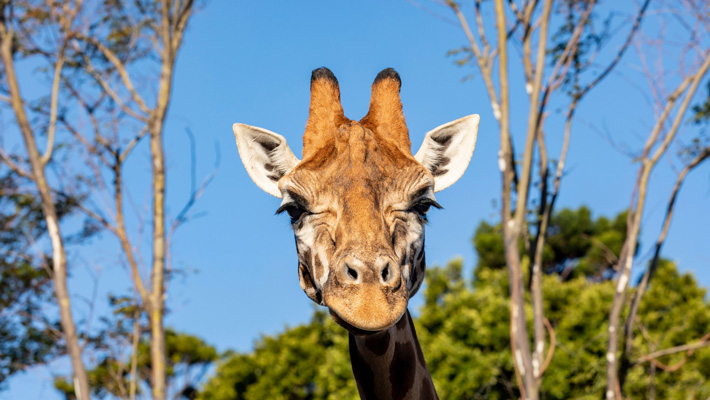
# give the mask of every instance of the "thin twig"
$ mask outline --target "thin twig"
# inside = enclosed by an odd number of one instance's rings
[[[60,50],[56,61],[52,86],[50,104],[50,117],[48,129],[47,146],[43,155],[41,156],[40,161],[45,166],[50,160],[53,152],[55,136],[57,117],[58,100],[60,81],[65,60],[66,40]]]
[[[698,342],[676,346],[666,349],[654,352],[646,355],[640,358],[636,363],[638,364],[650,361],[654,359],[673,354],[681,352],[688,351],[689,352],[688,356],[692,355],[695,350],[709,346],[710,346],[710,332],[701,338]]]
[[[547,318],[544,318],[544,323],[547,329],[550,339],[550,346],[547,353],[545,360],[541,368],[540,373],[540,377],[545,372],[551,361],[556,348],[556,336],[553,328],[550,322]]]
[[[31,173],[25,170],[15,163],[10,156],[6,154],[0,146],[0,159],[14,172],[23,177],[27,179],[33,180],[34,178]]]
[[[150,115],[151,111],[143,99],[138,93],[135,88],[125,66],[118,56],[97,39],[77,32],[73,34],[77,39],[81,39],[95,46],[100,50],[109,61],[116,69],[122,80],[124,85],[129,92],[132,98],[144,114]]]

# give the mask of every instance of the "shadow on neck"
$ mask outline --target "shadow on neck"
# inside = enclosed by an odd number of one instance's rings
[[[352,369],[354,374],[361,399],[370,400],[399,400],[408,399],[429,400],[438,398],[419,343],[416,334],[408,309],[400,320],[394,325],[386,330],[362,335],[349,333],[349,346]]]

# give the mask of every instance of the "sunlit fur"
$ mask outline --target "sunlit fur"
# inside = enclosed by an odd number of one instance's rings
[[[348,330],[352,366],[361,399],[395,400],[436,399],[436,392],[407,309],[408,300],[421,286],[425,274],[424,233],[426,213],[430,206],[438,207],[433,194],[451,185],[464,173],[475,147],[479,116],[471,115],[440,126],[427,133],[417,154],[412,156],[408,132],[399,95],[401,80],[393,69],[384,69],[374,80],[368,114],[359,121],[346,118],[340,103],[340,93],[337,80],[327,68],[318,68],[312,73],[310,112],[304,135],[303,160],[298,160],[287,145],[284,137],[264,129],[236,123],[233,127],[241,158],[247,171],[257,185],[267,192],[283,200],[278,212],[287,212],[291,218],[296,240],[300,285],[314,302],[328,307],[334,320]]]
[[[304,159],[278,182],[284,205],[294,204],[306,211],[293,223],[299,262],[299,275],[301,287],[312,300],[328,307],[337,321],[350,328],[372,331],[382,330],[396,323],[405,312],[408,300],[420,288],[424,275],[424,217],[411,208],[426,198],[433,200],[434,178],[411,154],[409,140],[399,100],[399,81],[396,75],[381,74],[373,85],[373,95],[369,114],[359,122],[344,118],[339,101],[339,89],[334,76],[315,72],[311,87],[311,111],[304,139]],[[345,271],[350,265],[358,267],[357,284],[353,284]],[[389,282],[384,281],[381,265],[388,265],[387,275]]]
[[[326,146],[305,159],[280,182],[284,205],[297,199],[308,210],[293,225],[298,253],[300,285],[311,299],[328,307],[348,323],[360,329],[375,330],[384,329],[397,321],[405,310],[408,298],[414,294],[421,284],[424,274],[424,219],[410,208],[424,197],[433,195],[433,177],[409,155],[405,155],[391,142],[376,135],[369,129],[354,121],[350,121],[339,127],[337,140],[332,147]],[[342,283],[338,271],[347,257],[353,258],[364,265],[364,282],[356,287]],[[382,285],[375,271],[366,269],[375,263],[379,257],[389,260],[393,269],[399,268],[400,281],[393,285]]]

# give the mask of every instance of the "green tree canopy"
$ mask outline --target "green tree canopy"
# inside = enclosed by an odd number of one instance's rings
[[[509,311],[507,271],[502,266],[502,245],[495,226],[482,222],[473,240],[480,257],[471,280],[463,276],[461,259],[452,260],[447,266],[430,268],[427,272],[424,303],[414,323],[439,395],[441,399],[507,399],[519,397],[509,342]],[[606,340],[609,310],[614,292],[613,281],[600,278],[609,266],[595,241],[601,241],[608,250],[618,255],[625,230],[625,215],[621,214],[614,219],[592,218],[589,210],[583,207],[577,210],[563,210],[555,216],[547,261],[550,268],[558,263],[574,263],[574,273],[562,279],[558,269],[544,277],[545,313],[554,331],[556,345],[543,378],[542,393],[546,399],[600,399],[605,391]],[[357,392],[350,368],[346,332],[321,311],[316,311],[310,323],[286,329],[282,334],[263,337],[250,353],[232,353],[220,362],[213,377],[206,383],[198,398],[208,400],[250,399],[357,399]],[[706,292],[690,274],[681,274],[674,263],[664,259],[641,304],[631,360],[636,363],[631,368],[625,387],[626,398],[647,399],[652,389],[658,399],[706,399],[710,394],[710,349],[704,348],[687,357],[681,352],[657,360],[663,365],[671,366],[684,362],[676,371],[667,371],[648,362],[637,362],[641,357],[652,352],[695,341],[705,335],[710,325],[710,305],[705,299]]]
[[[565,208],[552,216],[543,255],[543,267],[548,274],[556,273],[564,280],[580,275],[596,281],[606,280],[613,277],[613,266],[621,251],[626,235],[627,212],[622,212],[612,219],[603,216],[593,219],[591,211],[585,205],[575,210]],[[483,221],[476,230],[473,241],[478,258],[476,274],[483,268],[502,269],[506,267],[500,225],[492,225]]]
[[[92,394],[97,398],[130,398],[131,371],[134,361],[137,379],[135,383],[136,393],[149,393],[152,386],[151,377],[151,357],[149,331],[143,319],[136,319],[140,314],[140,309],[133,298],[122,296],[109,296],[109,301],[113,309],[113,318],[102,317],[103,328],[94,333],[87,341],[98,362],[87,372]],[[168,390],[174,399],[194,399],[197,394],[197,386],[212,365],[219,357],[217,350],[199,337],[167,328],[165,331]],[[57,377],[54,383],[56,389],[68,400],[76,400],[74,384],[69,377]]]

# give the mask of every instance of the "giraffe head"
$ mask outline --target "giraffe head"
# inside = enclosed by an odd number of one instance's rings
[[[286,212],[290,217],[296,241],[300,285],[311,300],[327,307],[335,320],[351,331],[379,331],[394,325],[405,312],[408,300],[419,289],[424,277],[424,227],[430,207],[440,208],[433,194],[446,188],[462,176],[474,150],[479,120],[479,115],[471,115],[441,126],[427,133],[419,151],[413,155],[399,95],[401,83],[399,76],[392,68],[378,74],[373,84],[369,113],[358,122],[345,118],[341,104],[338,82],[330,70],[321,67],[312,72],[310,112],[304,135],[303,160],[298,160],[282,136],[260,128],[239,124],[233,127],[240,156],[250,176],[261,189],[283,200],[277,213]]]

